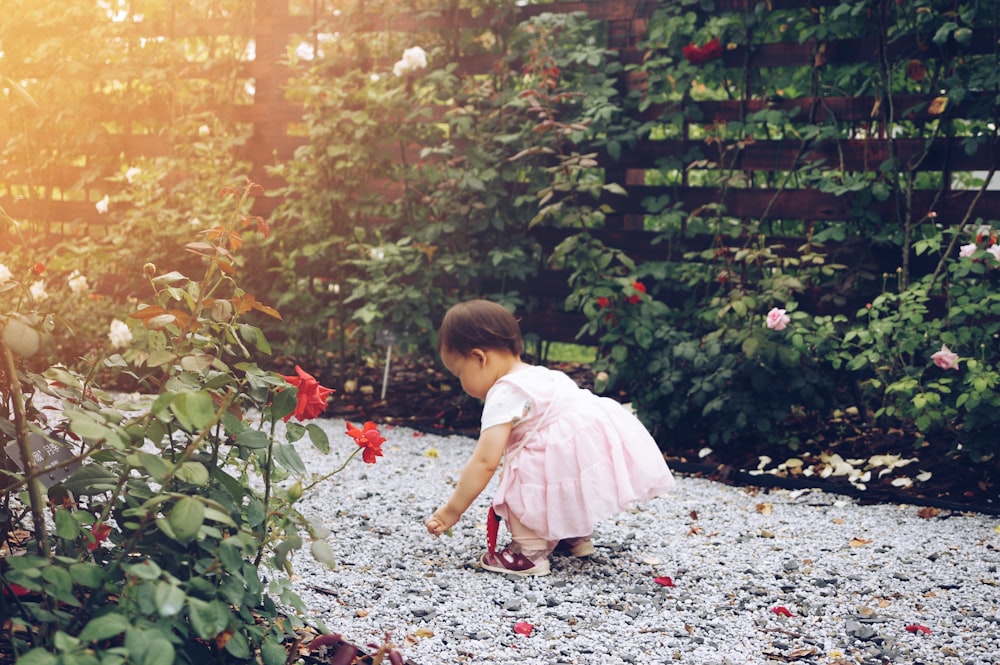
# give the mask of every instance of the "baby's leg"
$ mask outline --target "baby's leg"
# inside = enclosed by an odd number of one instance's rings
[[[544,559],[548,557],[559,541],[546,540],[524,525],[513,516],[508,516],[507,527],[511,535],[512,540],[511,549],[524,555],[534,560]]]

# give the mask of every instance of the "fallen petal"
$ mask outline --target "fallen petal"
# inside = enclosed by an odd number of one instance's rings
[[[534,625],[528,622],[519,622],[514,625],[514,632],[526,636],[530,636],[534,628]]]
[[[793,616],[792,612],[783,606],[776,606],[771,609],[771,612],[775,614],[780,616],[791,617]]]
[[[931,629],[925,626],[917,624],[906,625],[905,629],[907,632],[914,633],[921,632],[925,634],[929,634],[932,632]]]
[[[667,576],[663,576],[654,578],[655,583],[665,587],[675,587],[673,580]]]

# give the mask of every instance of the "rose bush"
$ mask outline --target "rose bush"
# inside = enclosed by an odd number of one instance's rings
[[[255,361],[271,349],[253,317],[281,318],[279,313],[240,287],[244,235],[269,230],[263,220],[245,213],[256,187],[249,182],[243,189],[227,188],[218,215],[227,221],[207,228],[184,248],[202,262],[201,277],[144,267],[153,301],[133,307],[126,321],[111,321],[101,362],[105,369],[131,374],[143,391],[122,396],[105,392],[87,376],[57,365],[37,370],[26,361],[47,332],[45,310],[27,300],[0,319],[3,335],[0,404],[9,418],[0,421],[0,542],[15,545],[0,554],[0,631],[18,663],[30,664],[259,662],[280,665],[287,661],[286,642],[303,618],[279,612],[279,605],[303,613],[307,610],[288,585],[292,553],[307,546],[319,561],[334,563],[327,526],[309,521],[295,507],[305,489],[328,480],[360,452],[367,463],[380,456],[383,439],[373,422],[344,432],[359,443],[340,467],[322,477],[309,473],[295,447],[302,440],[328,454],[332,448],[324,429],[308,421],[322,414],[330,391],[299,366],[292,378],[261,369]],[[3,273],[8,294],[13,276]]]

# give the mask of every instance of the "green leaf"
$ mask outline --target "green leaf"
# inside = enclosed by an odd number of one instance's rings
[[[154,595],[157,609],[161,617],[172,617],[178,614],[183,608],[185,600],[185,594],[183,590],[175,584],[164,581],[159,581],[156,587]]]
[[[230,616],[228,607],[219,601],[207,602],[191,596],[188,600],[189,613],[192,625],[198,637],[208,640],[212,640],[227,628]]]
[[[275,392],[273,397],[271,407],[271,415],[275,420],[282,419],[294,412],[297,404],[297,398],[298,392],[297,388],[289,384],[286,388]]]
[[[284,665],[288,658],[288,653],[286,647],[269,635],[261,644],[260,648],[263,665]]]
[[[80,525],[70,511],[62,508],[55,511],[55,517],[56,534],[61,538],[67,540],[71,540],[77,537],[81,532]]]
[[[42,571],[42,577],[45,581],[45,589],[50,595],[63,602],[74,607],[79,607],[81,602],[73,595],[74,586],[72,578],[66,569],[54,565],[46,567]]]
[[[183,427],[189,431],[198,431],[210,425],[215,420],[215,407],[210,395],[202,391],[179,393],[169,406]]]
[[[333,550],[326,541],[317,540],[312,541],[310,549],[313,557],[318,561],[328,566],[329,568],[334,569],[336,565],[336,559]]]
[[[69,567],[69,572],[74,582],[78,585],[86,588],[97,589],[101,587],[108,579],[107,575],[101,567],[96,564],[87,562],[82,562],[73,564]]]
[[[138,466],[146,470],[156,481],[161,481],[169,474],[172,469],[172,465],[162,457],[145,452],[140,451],[136,456]],[[131,455],[128,461],[132,461]]]
[[[308,472],[301,458],[292,444],[275,444],[274,449],[274,458],[282,467],[299,475],[304,475]]]
[[[239,631],[235,631],[225,645],[225,649],[234,657],[243,661],[249,658],[250,654],[249,644],[243,633]]]
[[[235,441],[237,446],[249,449],[261,449],[265,448],[269,445],[270,440],[266,433],[260,430],[252,429],[246,429],[237,435]]]
[[[40,648],[36,648],[19,656],[16,661],[18,665],[58,665],[59,659],[52,654]]]
[[[129,574],[144,580],[157,580],[162,574],[162,570],[154,561],[148,560],[137,564],[126,565],[124,570]]]
[[[306,428],[311,441],[316,449],[325,454],[329,454],[330,450],[330,445],[329,438],[325,430],[313,423],[309,423]]]
[[[204,522],[205,506],[198,500],[192,497],[182,497],[171,510],[167,520],[176,540],[183,542],[189,541],[196,535]]]
[[[288,422],[286,426],[286,440],[291,443],[299,440],[306,434],[306,427],[298,423],[292,422]]]
[[[748,336],[743,342],[741,347],[742,351],[747,358],[754,358],[758,352],[761,342],[759,338],[755,336]]]
[[[181,480],[197,486],[207,486],[209,479],[209,473],[206,467],[202,463],[194,461],[189,461],[184,463],[176,470],[176,477]]]
[[[129,629],[131,625],[127,618],[121,614],[111,612],[90,620],[84,627],[79,634],[79,639],[84,643],[106,640],[119,635]]]

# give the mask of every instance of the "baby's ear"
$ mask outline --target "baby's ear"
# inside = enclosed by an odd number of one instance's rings
[[[478,348],[475,348],[470,351],[470,356],[474,358],[479,366],[481,367],[485,365],[487,360],[487,354],[483,350]]]

